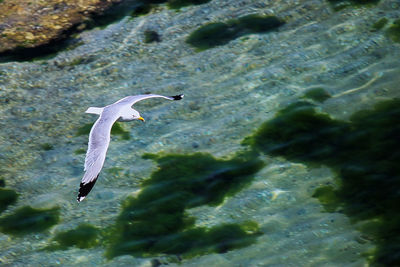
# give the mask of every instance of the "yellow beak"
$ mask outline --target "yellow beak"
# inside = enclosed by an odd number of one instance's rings
[[[138,120],[140,120],[144,122],[145,122],[144,118],[143,117],[139,117]]]

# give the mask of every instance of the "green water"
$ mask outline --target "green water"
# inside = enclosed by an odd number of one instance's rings
[[[92,29],[76,34],[71,42],[79,45],[52,47],[57,53],[29,61],[27,56],[2,58],[0,67],[0,265],[11,266],[363,266],[395,266],[399,264],[398,170],[400,75],[399,64],[398,21],[400,14],[398,1],[213,1],[140,1],[115,9],[107,20],[93,22]],[[76,198],[82,176],[89,131],[97,116],[83,113],[89,106],[102,107],[123,97],[148,92],[170,95],[185,94],[183,101],[147,100],[135,105],[147,122],[118,122],[113,126],[111,141],[104,167],[94,188],[85,200],[78,204]]]

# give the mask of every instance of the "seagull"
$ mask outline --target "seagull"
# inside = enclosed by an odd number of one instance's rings
[[[138,111],[132,108],[135,103],[142,100],[150,98],[162,98],[170,100],[181,100],[184,96],[183,94],[174,96],[165,96],[154,94],[147,94],[143,95],[128,96],[119,100],[114,103],[101,108],[99,107],[89,107],[85,113],[100,115],[92,127],[89,136],[88,149],[86,155],[84,167],[85,173],[81,181],[79,192],[77,199],[78,203],[82,201],[89,193],[96,182],[105,160],[110,140],[111,128],[116,121],[127,121],[138,120],[145,121],[141,116]]]

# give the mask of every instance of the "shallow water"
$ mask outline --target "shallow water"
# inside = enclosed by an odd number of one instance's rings
[[[317,111],[329,114],[334,120],[347,121],[357,111],[371,109],[378,103],[400,97],[400,44],[390,40],[385,29],[400,16],[398,0],[382,0],[377,5],[349,7],[335,12],[326,1],[224,1],[214,0],[206,4],[186,7],[177,12],[160,5],[148,15],[135,18],[127,17],[103,29],[97,28],[79,34],[83,44],[71,50],[59,52],[56,57],[30,62],[8,62],[0,64],[0,178],[5,179],[5,188],[16,190],[19,199],[2,213],[1,219],[28,205],[40,209],[59,207],[60,215],[58,222],[43,231],[36,230],[26,234],[0,233],[0,264],[7,266],[71,266],[77,264],[91,266],[155,266],[160,263],[172,266],[319,266],[364,266],[372,258],[364,255],[376,249],[378,243],[359,227],[360,221],[355,222],[342,211],[326,212],[318,199],[313,197],[316,189],[327,185],[338,186],[342,183],[335,173],[324,164],[316,167],[277,155],[260,154],[256,156],[265,166],[251,175],[250,179],[242,188],[230,193],[222,187],[223,201],[185,206],[183,212],[195,221],[181,231],[193,229],[210,229],[226,224],[240,225],[249,221],[257,223],[259,235],[249,244],[224,250],[191,254],[143,251],[137,254],[107,257],[112,238],[108,237],[123,210],[126,199],[139,199],[147,181],[161,168],[156,160],[141,158],[145,153],[185,155],[201,152],[210,154],[217,160],[230,160],[249,148],[240,144],[265,122],[272,119],[279,111],[300,100],[308,89],[323,88],[332,96],[322,103],[315,102]],[[135,106],[146,120],[145,124],[138,122],[120,123],[121,127],[130,134],[129,140],[120,135],[113,135],[103,170],[97,183],[85,201],[79,204],[75,200],[82,175],[87,135],[77,135],[82,126],[94,122],[97,116],[83,113],[90,106],[105,106],[125,96],[147,92],[169,95],[185,93],[183,101],[173,102],[154,99],[141,102]],[[224,45],[198,52],[184,41],[190,34],[204,23],[224,21],[255,13],[276,16],[286,21],[277,31],[242,36]],[[97,227],[101,233],[89,248],[68,247],[54,250],[45,249],[59,233],[74,229],[83,223]],[[145,30],[158,31],[162,42],[144,43]],[[390,21],[383,29],[374,32],[372,25],[384,16]],[[156,221],[148,221],[152,229],[162,224]],[[142,202],[142,209],[146,209],[147,202]]]

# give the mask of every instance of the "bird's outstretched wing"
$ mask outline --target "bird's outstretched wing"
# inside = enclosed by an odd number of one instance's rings
[[[170,100],[181,100],[184,96],[183,94],[172,96],[166,96],[154,94],[144,94],[146,95],[142,95],[128,96],[116,102],[116,104],[119,103],[124,104],[128,104],[131,106],[135,104],[135,103],[145,99],[152,98],[162,98]]]
[[[94,124],[90,132],[89,137],[88,149],[86,154],[85,163],[84,167],[85,173],[81,181],[80,186],[79,193],[77,199],[78,203],[86,197],[93,187],[96,182],[105,160],[106,154],[109,145],[110,139],[111,129],[114,122],[119,118],[118,114],[114,114],[106,112],[103,112]]]
[[[111,129],[113,124],[120,116],[120,110],[124,108],[123,106],[132,105],[139,101],[150,98],[164,98],[170,100],[181,100],[184,95],[169,96],[165,96],[153,94],[143,95],[129,96],[122,99],[109,106],[105,107],[101,113],[99,118],[94,124],[90,132],[89,137],[88,151],[87,152],[85,162],[85,173],[81,181],[79,192],[77,199],[78,203],[86,197],[93,187],[96,182],[104,163],[110,140]],[[115,108],[110,108],[112,106]]]

